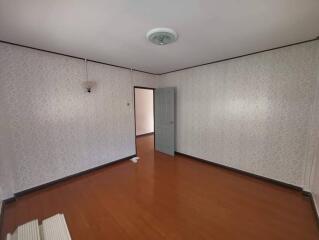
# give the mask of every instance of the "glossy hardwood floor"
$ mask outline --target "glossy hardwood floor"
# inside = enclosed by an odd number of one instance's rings
[[[319,233],[310,201],[299,192],[282,187],[231,171],[182,156],[173,157],[153,151],[153,136],[138,137],[138,155],[142,158],[137,165],[129,161],[124,161],[67,181],[59,183],[46,189],[20,197],[17,201],[6,205],[4,213],[4,222],[2,235],[8,231],[13,231],[18,225],[35,218],[42,219],[58,213],[64,213],[73,240],[119,239],[150,240],[164,239],[197,240],[206,239],[213,240],[256,239],[274,240],[293,239],[306,240],[319,239]]]

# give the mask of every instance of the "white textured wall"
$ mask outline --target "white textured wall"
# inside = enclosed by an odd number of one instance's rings
[[[152,132],[154,132],[154,123],[153,102],[153,90],[136,88],[135,91],[135,100],[136,122],[136,135],[140,135]]]
[[[15,184],[15,174],[14,172],[16,168],[14,160],[12,156],[12,152],[10,149],[12,145],[12,140],[10,132],[10,124],[11,120],[8,114],[8,109],[5,103],[6,102],[5,93],[6,95],[6,90],[4,86],[2,86],[3,72],[2,68],[0,67],[0,200],[5,199],[11,198],[13,195]],[[0,65],[1,67],[3,63],[0,52]]]
[[[135,144],[133,100],[133,85],[157,87],[156,76],[140,73],[132,73],[128,70],[89,62],[88,68],[90,80],[97,81],[97,88],[90,94],[85,91],[82,84],[85,79],[84,64],[81,60],[0,43],[0,76],[1,100],[0,104],[1,114],[0,122],[1,150],[6,150],[0,152],[1,168],[0,185],[5,194],[2,199],[7,197],[14,192],[20,191],[116,160],[130,155],[135,154]],[[5,172],[13,172],[8,168],[14,164],[13,177]]]
[[[316,81],[316,70],[318,79],[318,41],[310,43],[298,45],[227,61],[168,74],[159,77],[135,72],[131,75],[130,71],[89,62],[89,78],[97,82],[97,88],[90,94],[86,93],[82,86],[84,75],[83,61],[75,59],[0,43],[0,199],[10,197],[13,193],[118,159],[134,153],[133,86],[157,87],[162,86],[177,86],[177,151],[299,186],[307,186],[312,162],[318,148],[317,114],[315,105]],[[313,173],[312,190],[318,202],[319,191],[318,186],[319,175],[318,170]]]
[[[177,151],[214,162],[299,186],[304,186],[304,171],[308,162],[307,156],[308,152],[309,124],[311,109],[314,99],[316,83],[315,70],[315,51],[318,46],[318,41],[284,48],[213,64],[168,74],[161,77],[161,86],[177,86]]]

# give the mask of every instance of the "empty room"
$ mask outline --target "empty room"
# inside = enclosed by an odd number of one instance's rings
[[[42,0],[0,0],[0,240],[186,240],[319,240],[319,0],[314,0],[182,0],[159,1],[143,0],[60,0],[56,1]]]

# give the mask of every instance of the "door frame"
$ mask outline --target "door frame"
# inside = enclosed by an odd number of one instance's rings
[[[135,136],[134,138],[135,142],[135,146],[136,154],[137,156],[137,145],[136,138],[139,136],[136,136],[136,108],[135,93],[135,89],[141,89],[152,90],[153,92],[153,123],[154,129],[153,133],[154,137],[154,151],[155,149],[155,90],[156,88],[145,87],[139,86],[134,86],[133,89],[134,108],[134,127],[135,131],[134,132]]]

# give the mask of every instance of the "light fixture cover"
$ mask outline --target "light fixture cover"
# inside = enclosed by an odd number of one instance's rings
[[[157,45],[165,45],[176,41],[178,37],[177,33],[172,29],[168,28],[154,28],[147,32],[146,37],[149,41]]]
[[[96,88],[97,84],[95,81],[85,81],[84,83],[83,81],[83,86],[86,90],[86,91],[90,93],[91,92]]]

